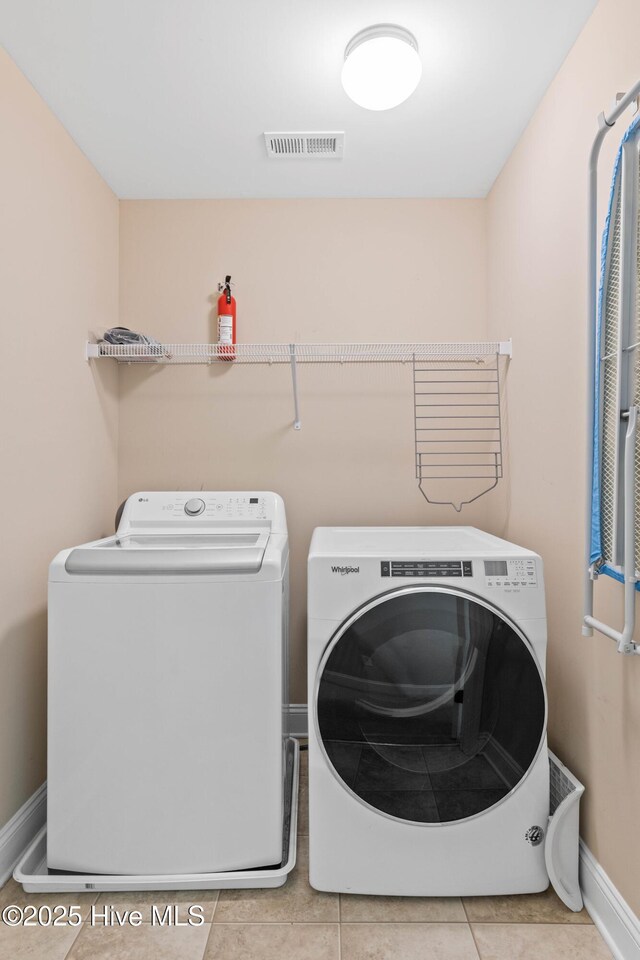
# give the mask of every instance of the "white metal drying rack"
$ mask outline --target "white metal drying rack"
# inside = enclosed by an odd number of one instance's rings
[[[598,206],[598,162],[603,142],[607,134],[634,100],[640,106],[640,80],[626,94],[619,94],[611,111],[601,113],[598,119],[598,130],[593,142],[589,160],[588,280],[587,379],[587,501],[585,511],[585,543],[586,557],[584,583],[584,609],[582,633],[589,638],[595,630],[616,641],[618,652],[625,654],[640,654],[640,643],[634,642],[636,578],[635,559],[635,449],[638,407],[631,405],[623,416],[627,421],[624,448],[624,468],[622,472],[624,549],[622,572],[624,577],[624,624],[622,630],[618,630],[593,617],[593,584],[599,573],[590,562],[592,512],[590,495],[593,472],[593,443],[594,419],[597,414],[594,401],[595,379],[596,339],[599,279]],[[617,363],[624,364],[621,355]]]
[[[417,359],[436,363],[457,359],[470,363],[482,363],[486,357],[501,355],[512,357],[512,340],[502,341],[425,343],[277,343],[237,344],[231,347],[219,344],[116,344],[87,342],[86,359],[112,358],[121,363],[208,364],[216,362],[231,364],[289,364],[291,369],[295,417],[293,426],[298,431],[301,427],[298,396],[297,363],[411,363]]]

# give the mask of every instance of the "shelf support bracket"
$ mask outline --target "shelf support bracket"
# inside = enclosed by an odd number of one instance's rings
[[[301,430],[301,423],[299,413],[298,388],[297,381],[297,369],[296,346],[295,344],[289,344],[292,381],[294,408],[294,430]]]

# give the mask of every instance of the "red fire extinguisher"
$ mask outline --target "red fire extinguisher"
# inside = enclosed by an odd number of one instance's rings
[[[230,286],[232,276],[226,275],[224,284],[218,283],[220,294],[217,302],[218,316],[218,342],[220,346],[219,357],[224,360],[235,360],[236,356],[235,348],[236,340],[236,299],[232,296]]]

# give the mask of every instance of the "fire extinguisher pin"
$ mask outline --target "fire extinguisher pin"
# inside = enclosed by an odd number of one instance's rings
[[[221,294],[224,290],[226,296],[226,300],[227,304],[231,304],[231,275],[226,275],[224,284],[219,282],[218,285],[218,290]]]

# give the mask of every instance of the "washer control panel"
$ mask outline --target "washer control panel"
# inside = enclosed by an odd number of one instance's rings
[[[184,512],[189,516],[196,516],[204,512],[206,506],[205,501],[199,498],[192,498],[185,503]]]
[[[537,576],[535,559],[524,559],[494,560],[483,560],[485,581],[488,587],[506,588],[537,587]]]
[[[118,536],[125,536],[134,532],[183,534],[212,532],[222,534],[229,530],[236,534],[239,530],[259,533],[268,531],[272,535],[287,535],[287,528],[284,504],[280,495],[270,491],[210,491],[193,489],[182,491],[164,491],[136,492],[128,497],[120,517],[117,530]]]
[[[215,520],[238,520],[267,519],[267,505],[266,498],[258,494],[254,496],[243,494],[207,494],[203,493],[201,497],[189,497],[176,493],[173,497],[161,505],[161,512],[164,519],[174,516],[200,517]]]
[[[123,515],[126,524],[142,527],[178,525],[182,527],[186,525],[200,528],[204,525],[250,525],[255,522],[262,522],[262,527],[270,522],[287,530],[281,498],[270,492],[171,491],[167,492],[142,492],[131,495],[127,501]]]

